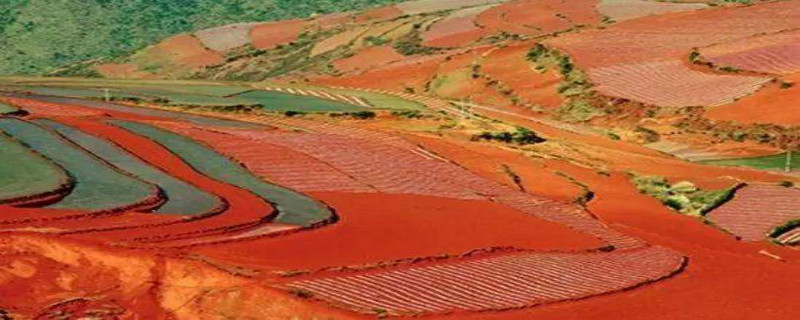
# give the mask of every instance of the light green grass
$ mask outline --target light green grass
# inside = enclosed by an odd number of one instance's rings
[[[134,122],[115,120],[110,120],[109,123],[149,138],[159,143],[180,157],[199,172],[214,179],[243,188],[252,192],[275,205],[279,212],[276,222],[304,226],[310,226],[324,221],[330,218],[332,214],[326,206],[306,196],[285,188],[265,182],[236,162],[218,153],[212,149],[189,138],[156,127]]]
[[[136,205],[154,194],[153,186],[133,178],[113,169],[103,162],[71,144],[56,134],[35,124],[15,119],[0,119],[0,130],[4,131],[35,151],[46,157],[62,167],[73,177],[75,184],[72,192],[59,202],[48,207],[52,208],[89,211],[106,211]]]
[[[259,104],[266,110],[287,111],[322,112],[337,112],[341,111],[348,112],[366,111],[372,109],[344,103],[322,99],[312,97],[300,96],[271,91],[250,91],[233,97],[242,99]]]
[[[0,202],[31,196],[39,195],[59,189],[65,183],[69,181],[67,173],[44,158],[35,154],[21,144],[0,132]]]
[[[786,153],[776,154],[776,155],[757,157],[716,160],[702,161],[699,163],[721,166],[735,166],[746,167],[763,170],[778,170],[782,171],[785,170],[786,162]],[[796,171],[800,170],[800,152],[792,152],[792,158],[791,165],[792,171]]]
[[[143,161],[112,143],[103,139],[90,135],[72,127],[50,120],[37,120],[38,123],[57,131],[75,143],[118,168],[134,175],[145,181],[161,187],[168,201],[154,212],[158,213],[184,215],[200,215],[212,212],[221,204],[221,200],[217,197],[183,181],[175,178]]]
[[[2,114],[6,114],[18,112],[19,110],[18,108],[4,103],[2,102],[0,102],[0,115]]]

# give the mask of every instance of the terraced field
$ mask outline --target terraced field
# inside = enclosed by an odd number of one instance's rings
[[[162,171],[148,164],[117,146],[105,140],[85,133],[75,128],[50,120],[39,120],[38,123],[56,131],[84,149],[106,161],[112,165],[145,181],[161,188],[167,201],[154,212],[160,213],[184,215],[201,215],[215,212],[223,205],[222,200],[187,183],[177,179]]]
[[[707,216],[718,226],[732,233],[744,241],[759,241],[767,239],[772,230],[786,223],[800,218],[800,190],[778,186],[760,185],[756,185],[743,188],[737,191],[733,200],[710,212]]]
[[[66,170],[74,178],[74,186],[69,194],[57,203],[50,205],[50,208],[78,210],[103,213],[131,210],[145,210],[157,207],[164,201],[159,190],[155,185],[149,184],[121,171],[75,145],[56,133],[33,123],[15,119],[0,119],[0,130],[11,136]]]
[[[248,190],[275,204],[278,214],[275,220],[277,222],[302,226],[310,226],[324,222],[332,218],[332,213],[322,204],[288,189],[262,181],[236,162],[188,138],[151,126],[139,123],[113,120],[111,123],[158,142],[183,159],[198,171],[210,177]]]
[[[7,203],[34,202],[38,200],[45,200],[49,198],[62,196],[69,191],[72,181],[65,171],[40,155],[33,152],[9,136],[0,135],[0,154],[2,158],[0,168],[0,203]]]

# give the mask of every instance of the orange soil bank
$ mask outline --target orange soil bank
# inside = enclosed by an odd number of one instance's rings
[[[533,69],[533,64],[527,60],[527,54],[533,44],[522,43],[488,52],[482,64],[481,71],[485,73],[488,78],[496,80],[513,90],[513,94],[519,97],[525,103],[546,108],[554,108],[560,106],[563,98],[557,93],[557,88],[560,83],[559,77],[551,70],[541,74]]]
[[[154,47],[163,51],[170,58],[179,64],[194,68],[199,68],[211,66],[219,64],[225,61],[224,57],[220,54],[207,49],[203,45],[198,39],[190,35],[178,35],[161,42]]]
[[[375,67],[379,67],[390,63],[402,60],[404,56],[396,52],[392,47],[386,46],[378,46],[374,47],[368,47],[358,51],[354,56],[334,61],[333,64],[336,69],[345,73],[357,72],[367,70]]]
[[[296,40],[297,38],[307,26],[307,22],[303,20],[293,20],[289,21],[285,21],[272,23],[267,23],[253,27],[250,32],[250,35],[253,46],[258,49],[272,49],[279,45],[287,44],[292,41]]]
[[[784,78],[785,81],[795,83],[795,85],[789,88],[781,88],[779,84],[774,84],[751,96],[742,98],[742,99],[730,104],[710,109],[705,112],[705,117],[715,120],[732,121],[743,123],[766,123],[790,126],[800,124],[800,113],[797,109],[800,101],[800,85],[796,84],[800,82],[800,73],[795,73]]]
[[[312,193],[315,198],[335,208],[341,219],[338,223],[325,228],[284,237],[247,241],[221,246],[198,247],[194,251],[221,261],[227,261],[242,265],[278,270],[313,269],[338,266],[359,265],[417,257],[426,257],[444,254],[459,255],[478,248],[503,247],[509,246],[540,251],[561,250],[582,250],[600,247],[604,244],[594,238],[487,201],[457,200],[453,199],[407,195],[327,193]],[[258,256],[243,254],[256,249],[270,253]]]

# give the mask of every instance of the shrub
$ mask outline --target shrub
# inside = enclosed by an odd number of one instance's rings
[[[783,81],[780,84],[780,88],[783,89],[788,89],[793,87],[795,83]]]
[[[495,132],[485,131],[477,135],[473,136],[472,140],[478,140],[497,141],[505,143],[515,143],[521,145],[535,144],[547,141],[534,132],[526,128],[521,127],[517,127],[515,132],[504,131],[500,132]]]
[[[393,116],[411,119],[418,119],[423,118],[423,114],[420,111],[416,110],[402,110],[398,111],[392,111],[391,113]]]
[[[306,114],[306,112],[300,111],[290,110],[288,110],[284,112],[284,114],[286,117],[290,117],[301,116]]]

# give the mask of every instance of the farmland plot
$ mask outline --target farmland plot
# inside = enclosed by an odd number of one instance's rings
[[[135,175],[145,181],[158,186],[162,189],[167,200],[164,204],[154,211],[158,213],[184,215],[198,215],[207,214],[215,211],[222,205],[222,201],[215,196],[201,190],[196,187],[177,179],[162,171],[148,164],[117,146],[107,141],[88,134],[69,126],[50,120],[40,120],[36,122],[55,130],[78,145],[120,169]]]
[[[261,180],[239,164],[209,148],[190,139],[162,129],[139,123],[115,120],[110,123],[140,135],[147,137],[159,143],[180,157],[198,171],[212,178],[249,190],[274,204],[279,212],[276,222],[305,226],[309,226],[329,220],[332,215],[328,208],[310,198],[285,188]]]
[[[732,233],[744,241],[759,241],[767,239],[769,233],[775,228],[792,220],[800,218],[800,190],[778,186],[762,185],[753,185],[744,187],[736,192],[734,198],[708,214],[709,218],[718,226]]]
[[[659,247],[651,247],[635,250],[609,253],[579,254],[560,254],[518,253],[463,261],[447,262],[426,266],[401,268],[350,275],[317,278],[289,283],[289,287],[308,290],[315,296],[343,307],[366,313],[375,313],[378,309],[391,315],[413,315],[464,310],[475,311],[502,310],[576,299],[622,290],[665,278],[680,270],[685,262],[683,257],[671,250]]]
[[[66,194],[69,190],[71,180],[65,171],[27,148],[10,137],[0,134],[0,183],[0,204],[23,202],[44,197],[62,194]]]
[[[49,206],[56,209],[63,209],[80,210],[94,212],[115,212],[124,210],[151,209],[161,203],[160,191],[156,186],[148,184],[124,173],[111,166],[53,132],[45,129],[35,124],[15,119],[0,119],[0,129],[49,159],[65,169],[74,179],[74,186],[71,193],[58,202]]]

